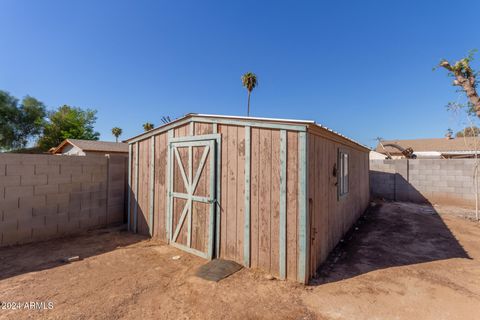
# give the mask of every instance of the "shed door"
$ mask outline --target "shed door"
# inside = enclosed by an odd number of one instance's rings
[[[170,243],[175,246],[186,251],[208,259],[213,257],[215,195],[215,140],[204,140],[200,141],[171,142],[170,174],[171,180],[169,188],[170,202]]]

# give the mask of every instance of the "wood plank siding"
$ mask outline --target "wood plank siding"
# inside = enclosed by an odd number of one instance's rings
[[[311,224],[310,277],[314,276],[316,269],[324,262],[328,255],[352,225],[365,211],[369,202],[369,168],[368,153],[363,149],[329,139],[314,133],[309,133],[308,137],[309,171],[308,177],[309,209],[312,219]],[[339,149],[345,150],[349,155],[349,193],[339,199],[337,191],[337,178],[333,174],[334,168],[337,164]]]
[[[210,167],[205,165],[206,174],[200,178],[194,196],[209,197],[210,183],[215,183],[216,195],[213,256],[235,261],[248,267],[259,268],[279,278],[306,282],[325,259],[330,251],[368,205],[368,151],[364,148],[345,142],[343,138],[320,131],[310,130],[307,124],[272,122],[221,120],[205,117],[186,118],[129,140],[131,150],[129,167],[130,203],[128,210],[130,230],[169,242],[172,226],[168,212],[171,206],[174,220],[178,220],[185,202],[177,198],[171,202],[168,192],[170,186],[176,191],[184,188],[181,170],[174,163],[170,173],[168,167],[174,158],[167,142],[173,138],[212,135],[216,134],[216,153],[213,149],[211,156],[217,158],[217,176],[212,180],[208,180]],[[195,202],[192,209],[198,218],[190,223],[192,247],[206,252],[206,237],[209,233],[208,216],[210,212],[208,203]],[[337,198],[336,179],[332,174],[339,147],[348,150],[350,158],[350,193],[339,201]],[[193,145],[191,153],[176,150],[183,163],[189,163],[188,156],[192,157],[192,167],[197,168],[202,154],[201,150]],[[187,240],[187,222],[178,237]]]

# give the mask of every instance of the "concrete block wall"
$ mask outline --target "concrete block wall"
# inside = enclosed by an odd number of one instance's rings
[[[380,160],[378,161],[370,161],[370,190],[371,196],[373,193],[375,197],[381,197],[387,199],[395,199],[395,174],[396,170],[394,160]]]
[[[370,160],[370,185],[372,197],[379,197],[391,200],[417,202],[425,202],[452,205],[474,206],[475,202],[474,183],[474,159],[418,159],[410,160],[402,159],[400,160]]]
[[[108,192],[107,197],[109,212],[107,216],[107,224],[121,222],[126,220],[126,197],[128,169],[128,156],[118,155],[110,155],[108,158]]]
[[[109,157],[95,156],[82,157],[75,156],[31,155],[23,154],[0,154],[0,246],[4,246],[48,239],[79,232],[87,229],[104,226],[111,223],[122,222],[124,213],[126,158],[122,156],[113,156]]]

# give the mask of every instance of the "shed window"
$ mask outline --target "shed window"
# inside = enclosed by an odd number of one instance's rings
[[[339,197],[346,195],[349,191],[349,155],[345,151],[339,150],[338,173],[338,193]]]

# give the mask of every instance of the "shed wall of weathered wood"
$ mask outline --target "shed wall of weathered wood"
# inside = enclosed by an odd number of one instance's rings
[[[219,249],[217,255],[221,258],[233,260],[244,265],[262,269],[280,278],[280,223],[279,219],[281,195],[280,188],[280,129],[260,128],[226,124],[196,123],[187,123],[171,129],[172,137],[212,134],[215,126],[217,131],[221,136],[220,191],[220,232]],[[132,144],[131,166],[130,179],[131,177],[130,228],[144,234],[149,234],[149,211],[151,191],[150,183],[151,165],[151,139],[155,139],[154,151],[153,236],[168,241],[166,230],[166,219],[168,175],[167,170],[168,132],[164,132]],[[293,131],[285,131],[287,136],[286,147],[286,191],[285,195],[286,211],[285,264],[285,278],[297,279],[297,264],[298,174],[298,133]],[[250,167],[249,222],[250,237],[245,239],[246,219],[245,168]],[[246,164],[246,150],[250,147],[250,163]],[[250,144],[246,145],[246,130],[250,131]],[[138,187],[135,176],[138,169]]]
[[[195,121],[186,119],[162,131],[138,138],[130,146],[130,229],[169,242],[168,195],[169,176],[168,167],[169,152],[168,139],[173,138],[219,133],[220,137],[217,156],[219,169],[218,182],[219,192],[216,219],[214,256],[235,261],[248,267],[261,269],[277,277],[307,282],[343,235],[368,205],[368,150],[353,143],[345,143],[345,139],[333,134],[298,126],[285,127],[275,122],[271,127],[238,121],[233,123],[202,119]],[[338,147],[349,151],[351,164],[350,192],[345,198],[337,199],[336,179],[332,175],[333,166],[337,160]],[[206,233],[204,229],[196,231],[198,235]]]
[[[308,173],[309,211],[312,240],[310,250],[310,276],[314,275],[316,270],[326,259],[328,255],[349,229],[367,208],[369,201],[369,164],[368,151],[350,144],[342,143],[321,135],[321,132],[313,132],[308,135],[308,156],[309,164]],[[349,154],[349,193],[339,198],[337,190],[338,177],[333,176],[334,166],[338,166],[338,154],[340,148]]]

